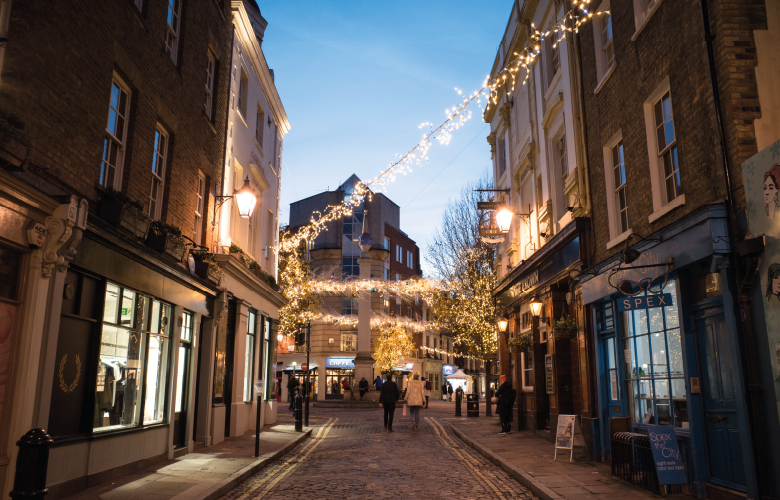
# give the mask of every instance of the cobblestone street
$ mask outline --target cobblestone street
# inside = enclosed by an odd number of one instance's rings
[[[293,450],[280,461],[264,469],[226,495],[227,499],[374,498],[380,499],[443,498],[484,499],[535,498],[529,491],[500,469],[466,446],[452,434],[444,420],[454,414],[454,403],[432,402],[430,409],[421,411],[420,431],[412,431],[410,417],[403,417],[401,407],[396,410],[393,434],[383,430],[382,410],[312,409],[309,422],[313,429],[312,437]]]

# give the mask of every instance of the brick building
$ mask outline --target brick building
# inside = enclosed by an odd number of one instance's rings
[[[231,68],[235,60],[233,11],[241,7],[228,1],[123,0],[106,3],[1,2],[0,33],[7,40],[0,51],[0,252],[2,256],[0,296],[0,463],[0,488],[6,496],[13,483],[18,438],[32,428],[46,428],[53,438],[47,481],[50,497],[57,498],[194,449],[196,429],[211,411],[216,388],[229,389],[230,380],[218,375],[224,359],[214,354],[222,338],[236,339],[237,316],[230,297],[239,290],[223,291],[201,271],[190,250],[213,250],[218,241],[217,193],[222,192],[231,90]],[[240,271],[244,286],[280,306],[284,299],[252,273]],[[241,430],[242,422],[212,420],[207,446]],[[257,342],[257,348],[273,354],[272,318],[255,317],[258,328],[270,342]],[[227,276],[233,267],[227,254],[218,264]],[[269,114],[280,124],[285,120],[277,114]],[[77,33],[80,44],[69,43]]]
[[[779,108],[774,87],[778,70],[774,55],[780,46],[777,32],[780,13],[776,2],[658,1],[604,2],[596,10],[609,12],[580,29],[583,99],[592,207],[592,265],[577,278],[592,341],[597,390],[591,394],[593,442],[597,457],[613,461],[611,436],[617,429],[648,433],[648,425],[673,425],[684,457],[689,493],[699,498],[756,498],[778,492],[777,478],[768,473],[780,464],[776,449],[766,444],[780,439],[772,360],[762,353],[768,349],[764,312],[766,286],[753,279],[764,241],[760,234],[762,206],[751,214],[741,164],[780,139]],[[672,302],[668,307],[656,307],[659,296]],[[752,190],[762,196],[760,184]]]

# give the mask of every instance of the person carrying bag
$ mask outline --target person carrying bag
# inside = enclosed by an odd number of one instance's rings
[[[418,430],[420,408],[425,404],[425,391],[423,383],[420,379],[419,373],[415,373],[412,380],[408,384],[406,395],[406,405],[408,405],[410,411],[413,419],[413,430]]]

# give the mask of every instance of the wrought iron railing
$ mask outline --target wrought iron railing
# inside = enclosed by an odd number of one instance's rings
[[[661,493],[648,436],[643,434],[628,432],[617,432],[612,435],[611,442],[611,459],[612,475],[657,494]],[[689,442],[678,440],[682,460],[686,471],[688,485],[667,485],[667,493],[677,493],[688,494],[691,481],[691,456]]]

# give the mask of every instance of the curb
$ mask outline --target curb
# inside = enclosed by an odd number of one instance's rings
[[[215,500],[225,495],[230,491],[260,470],[284,455],[307,438],[311,436],[312,429],[310,428],[297,437],[281,447],[260,457],[254,461],[213,486],[204,492],[203,496],[198,496],[196,500]]]
[[[473,448],[490,461],[500,467],[519,482],[531,490],[532,493],[544,500],[559,500],[564,498],[554,492],[549,488],[534,478],[529,473],[505,460],[488,448],[477,441],[471,439],[455,425],[450,422],[444,421],[449,424],[455,435],[468,445]]]

